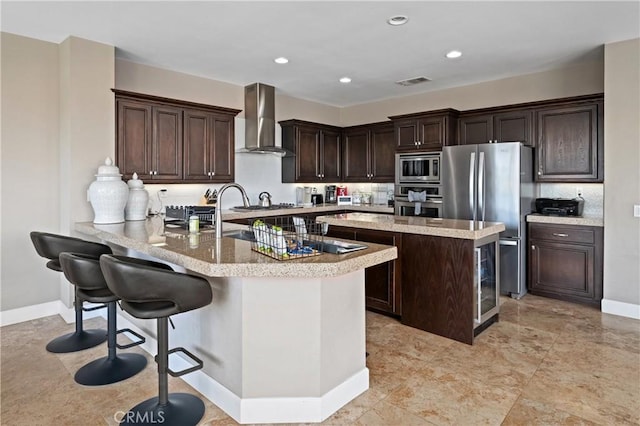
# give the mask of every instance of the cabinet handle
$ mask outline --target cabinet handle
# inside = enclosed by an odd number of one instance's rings
[[[568,234],[564,233],[554,233],[551,235],[558,237],[568,237]]]
[[[533,244],[531,247],[532,250],[535,250],[536,248],[535,244],[534,246]]]

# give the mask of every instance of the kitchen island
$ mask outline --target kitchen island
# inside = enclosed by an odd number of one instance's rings
[[[499,295],[499,248],[498,241],[499,233],[505,229],[504,224],[500,223],[417,217],[395,216],[365,213],[347,213],[316,217],[317,221],[329,224],[329,233],[333,234],[332,227],[338,227],[339,235],[348,235],[350,231],[357,237],[361,229],[374,230],[379,233],[393,235],[399,251],[395,269],[401,277],[396,277],[395,287],[401,286],[401,308],[398,312],[403,324],[469,344],[473,343],[474,337],[499,317],[498,299]]]
[[[279,261],[251,250],[249,241],[227,237],[216,239],[212,231],[191,235],[180,229],[166,230],[160,217],[143,221],[109,225],[76,223],[75,231],[112,245],[115,252],[169,262],[176,269],[206,276],[212,287],[214,300],[207,307],[172,317],[177,329],[170,332],[170,347],[185,346],[204,360],[204,368],[182,378],[240,423],[274,423],[320,422],[368,388],[369,382],[365,359],[364,268],[397,258],[397,248],[369,243],[367,249],[344,255],[323,254],[309,258]],[[121,327],[129,326],[154,339],[156,322],[136,319],[122,311],[118,319]],[[240,226],[224,223],[226,235],[235,232]],[[155,355],[155,343],[148,340],[144,348]],[[173,357],[179,369],[187,362],[178,357]]]

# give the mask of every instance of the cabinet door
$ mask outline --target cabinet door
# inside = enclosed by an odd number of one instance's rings
[[[361,182],[369,179],[370,172],[369,149],[369,131],[365,128],[350,130],[345,132],[344,136],[343,151],[344,166],[343,181],[347,181]]]
[[[191,181],[209,181],[209,176],[208,141],[210,133],[210,114],[203,111],[191,110],[185,110],[184,115],[184,179]]]
[[[166,106],[152,106],[153,120],[153,130],[152,159],[151,164],[154,171],[152,176],[152,180],[169,180],[174,181],[182,179],[182,151],[183,147],[182,120],[182,109]]]
[[[526,145],[533,146],[533,128],[532,124],[533,118],[533,111],[530,110],[526,111],[513,111],[495,114],[493,117],[494,133],[494,139],[500,142],[521,142]]]
[[[296,153],[295,161],[296,171],[296,182],[316,182],[320,181],[319,157],[320,143],[320,130],[316,128],[302,126],[298,126],[295,130],[296,136],[294,153]]]
[[[396,261],[391,261],[370,267],[365,269],[365,294],[367,307],[383,311],[388,313],[401,314],[401,290],[399,274],[396,268]],[[389,232],[370,230],[356,229],[356,240],[358,241],[389,245],[400,245],[401,235]]]
[[[444,117],[431,117],[427,118],[418,119],[418,137],[419,142],[418,149],[440,149],[445,145],[446,135],[446,121]]]
[[[538,135],[536,160],[537,174],[536,181],[575,182],[601,182],[603,178],[602,173],[603,162],[602,137],[599,130],[601,107],[597,104],[582,105],[543,109],[537,112],[537,127]]]
[[[322,136],[321,165],[321,180],[327,182],[335,182],[340,180],[341,176],[341,163],[340,140],[340,133],[336,131],[322,130]]]
[[[394,132],[393,126],[389,125],[383,126],[375,126],[371,129],[370,134],[369,152],[371,180],[374,182],[394,182],[395,176],[395,155]]]
[[[141,179],[146,180],[151,179],[151,172],[153,169],[151,164],[152,144],[152,116],[151,105],[132,101],[118,100],[117,105],[118,123],[116,147],[116,161],[124,179],[130,179],[135,171]]]
[[[540,240],[530,239],[529,254],[529,289],[533,294],[563,296],[575,296],[593,299],[595,295],[594,276],[594,247],[589,245],[566,244]]]
[[[471,116],[461,117],[459,120],[459,145],[470,144],[474,144],[487,143],[494,139],[493,128],[493,115],[480,115],[478,116]]]
[[[213,114],[211,117],[211,136],[209,139],[209,155],[211,167],[211,180],[215,182],[234,182],[234,147],[235,143],[234,136],[234,121],[233,117],[222,115]]]
[[[394,131],[396,143],[396,150],[399,151],[415,150],[417,148],[418,136],[418,119],[407,119],[405,120],[400,120],[394,121]]]

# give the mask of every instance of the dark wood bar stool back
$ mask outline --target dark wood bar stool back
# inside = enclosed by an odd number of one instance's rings
[[[206,279],[196,276],[167,270],[142,264],[139,259],[112,255],[103,255],[100,259],[100,264],[108,286],[113,293],[120,298],[122,308],[134,317],[157,320],[157,334],[158,352],[155,358],[158,366],[159,391],[158,396],[139,403],[125,414],[122,425],[137,425],[142,419],[162,419],[162,424],[179,426],[196,425],[202,418],[205,410],[203,401],[195,395],[184,393],[168,393],[168,374],[177,377],[202,368],[204,362],[184,348],[168,349],[168,316],[197,309],[208,305],[212,300],[211,286]],[[169,353],[181,352],[195,362],[195,366],[176,372],[168,368]]]
[[[80,384],[90,386],[96,386],[114,383],[130,378],[144,369],[147,364],[147,358],[140,354],[128,353],[118,354],[116,348],[124,349],[139,345],[145,342],[144,337],[129,329],[117,330],[116,302],[120,299],[109,290],[101,270],[98,256],[65,252],[60,254],[59,258],[62,269],[67,279],[76,286],[80,298],[93,303],[103,303],[107,305],[108,313],[107,319],[108,323],[107,333],[108,355],[90,362],[79,369],[75,375],[75,381]],[[139,339],[131,344],[117,345],[117,333],[128,332]]]
[[[42,232],[34,231],[30,233],[30,237],[37,253],[42,257],[49,260],[46,265],[49,269],[62,273],[59,257],[60,253],[65,252],[81,253],[96,256],[113,253],[107,245],[88,241],[77,238]],[[47,351],[54,353],[68,353],[87,349],[98,345],[107,340],[107,331],[102,329],[83,330],[83,310],[93,310],[97,308],[83,309],[83,301],[78,296],[77,287],[74,300],[75,318],[75,331],[57,338],[48,343],[46,347]],[[104,307],[100,305],[97,309]]]

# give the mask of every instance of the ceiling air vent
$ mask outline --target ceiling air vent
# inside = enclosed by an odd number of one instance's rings
[[[421,76],[422,77],[418,77],[397,81],[395,83],[403,86],[411,86],[431,81],[431,80],[425,77]]]

